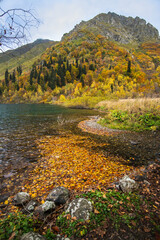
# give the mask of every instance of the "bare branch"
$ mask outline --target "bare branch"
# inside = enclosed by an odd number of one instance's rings
[[[35,16],[35,15],[32,9],[27,10],[20,8],[18,8],[10,9],[6,11],[4,10],[0,7],[0,50],[3,51],[4,47],[11,48],[18,46],[25,42],[30,35],[30,31],[31,27],[38,27],[40,22]]]

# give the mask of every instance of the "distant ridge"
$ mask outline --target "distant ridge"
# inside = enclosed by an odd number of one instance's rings
[[[27,44],[15,49],[6,51],[7,52],[1,53],[0,54],[0,79],[2,79],[4,78],[4,74],[6,70],[6,69],[11,70],[15,69],[16,68],[20,65],[23,65],[23,70],[27,71],[28,69],[29,71],[35,61],[39,58],[40,58],[46,49],[57,43],[57,42],[52,41],[47,39],[38,39],[32,43]]]
[[[10,60],[10,59],[15,57],[19,57],[24,54],[26,53],[36,46],[40,44],[45,46],[43,47],[45,48],[49,47],[55,42],[47,39],[38,39],[36,40],[32,43],[27,44],[13,50],[9,50],[3,53],[0,53],[0,63],[3,63]]]
[[[116,14],[117,13],[108,12],[107,14],[103,13],[100,14],[88,21],[83,21],[79,24],[76,25],[73,30],[66,34],[62,37],[62,41],[66,39],[66,37],[70,37],[70,40],[74,39],[76,36],[76,38],[81,37],[85,35],[85,31],[89,31],[93,33],[98,35],[99,34],[105,37],[110,40],[112,40],[118,42],[122,44],[127,44],[135,42],[137,43],[149,41],[158,41],[159,39],[159,33],[157,29],[149,23],[148,24],[145,20],[138,17],[135,18],[131,17],[127,17]]]

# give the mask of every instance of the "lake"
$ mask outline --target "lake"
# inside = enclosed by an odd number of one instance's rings
[[[100,113],[92,110],[71,109],[58,106],[43,104],[0,104],[0,192],[1,190],[0,202],[4,202],[9,196],[13,196],[16,192],[24,190],[30,193],[39,196],[42,194],[47,194],[53,187],[57,183],[68,188],[72,187],[75,190],[84,189],[88,189],[95,186],[95,182],[100,186],[107,186],[111,182],[130,171],[135,170],[155,160],[159,154],[160,131],[139,133],[122,131],[117,134],[109,136],[104,136],[83,132],[77,126],[80,121],[88,118],[90,116],[97,115]],[[42,193],[41,186],[46,186]]]
[[[75,132],[80,136],[82,135],[82,131],[77,128],[77,124],[82,120],[87,119],[88,116],[98,115],[100,113],[92,110],[80,109],[75,109],[65,108],[61,106],[45,104],[0,104],[0,175],[4,178],[9,178],[22,169],[22,170],[28,167],[31,163],[36,162],[43,157],[37,144],[38,140],[45,136],[50,136],[55,137],[64,133],[70,132],[74,134]],[[103,150],[107,157],[110,154],[117,156],[121,156],[128,161],[125,163],[137,166],[145,164],[150,161],[154,161],[158,153],[159,155],[159,141],[160,137],[159,132],[146,132],[142,133],[126,132],[122,132],[115,136],[108,137],[88,134],[90,138],[97,142],[106,144]],[[96,151],[99,151],[98,147]]]
[[[87,117],[87,116],[96,114],[95,111],[80,109],[74,109],[66,108],[59,106],[55,105],[39,104],[0,104],[0,169],[12,170],[13,164],[15,168],[20,168],[21,164],[32,162],[38,160],[40,156],[36,146],[35,141],[43,135],[57,135],[60,129],[63,129],[62,123],[67,122],[69,126],[74,122],[79,121]],[[63,130],[66,131],[66,129]]]

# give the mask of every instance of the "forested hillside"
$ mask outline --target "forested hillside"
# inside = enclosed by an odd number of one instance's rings
[[[4,73],[6,70],[7,69],[11,72],[15,69],[20,66],[24,69],[22,70],[25,71],[29,70],[32,66],[32,65],[42,54],[46,49],[56,43],[56,42],[48,40],[40,39],[38,39],[32,43],[27,44],[22,46],[18,48],[13,50],[9,50],[0,54],[0,79],[3,79],[4,77]]]
[[[160,88],[160,44],[157,39],[149,43],[145,42],[137,43],[136,47],[126,45],[110,40],[106,37],[96,33],[91,28],[85,29],[77,28],[69,34],[64,36],[61,42],[47,49],[43,55],[39,59],[34,62],[30,71],[22,72],[19,66],[12,71],[5,70],[4,79],[1,83],[0,90],[2,101],[13,102],[52,102],[56,101],[65,102],[69,102],[73,104],[87,105],[90,100],[94,102],[104,98],[121,98],[141,96],[158,96]]]

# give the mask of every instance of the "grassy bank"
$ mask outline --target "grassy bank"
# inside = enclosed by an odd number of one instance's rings
[[[138,98],[134,99],[128,99],[110,100],[110,101],[108,100],[99,102],[96,106],[98,109],[110,111],[108,110],[115,110],[126,111],[131,114],[131,113],[135,113],[139,112],[142,113],[150,111],[158,113],[160,113],[160,98]]]
[[[61,104],[59,105],[64,105],[65,107],[80,108],[95,108],[96,105],[100,102],[105,100],[105,97],[97,97],[85,96],[83,97],[78,97],[71,99],[64,99],[60,98],[56,103]]]
[[[117,101],[103,101],[97,104],[97,108],[101,110],[106,111],[106,116],[98,122],[100,123],[100,124],[109,128],[118,129],[137,131],[152,130],[159,130],[160,128],[160,98],[143,98],[141,99],[121,99]]]

